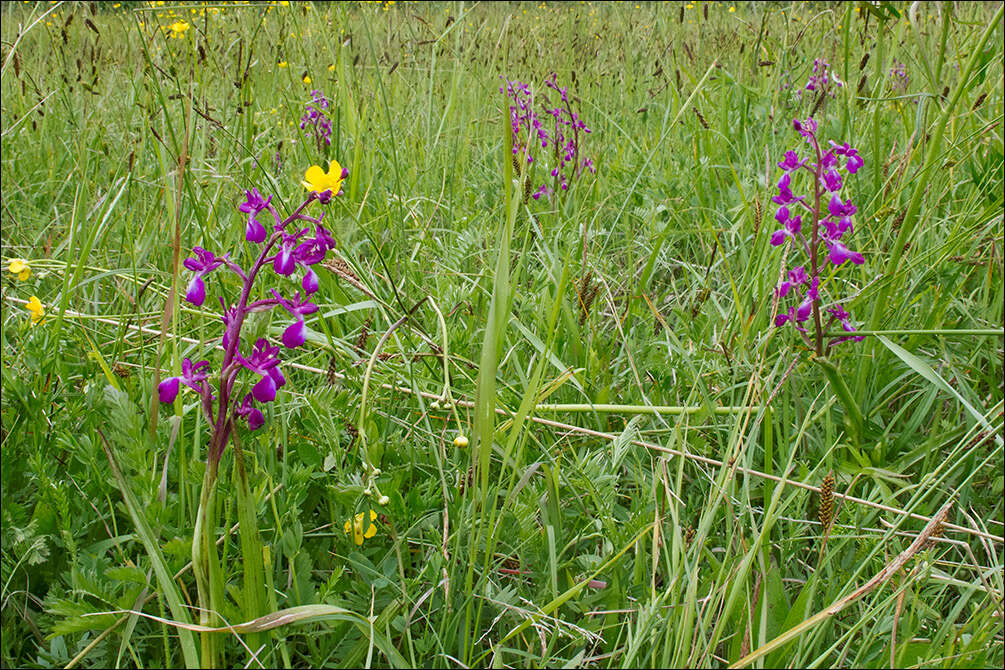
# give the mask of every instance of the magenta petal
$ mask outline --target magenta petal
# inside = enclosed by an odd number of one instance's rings
[[[812,303],[809,299],[800,304],[796,311],[796,316],[795,320],[798,322],[806,321],[809,317],[812,311]]]
[[[273,261],[273,266],[276,273],[285,276],[291,275],[295,268],[295,261],[292,249],[283,246]]]
[[[305,324],[303,320],[297,320],[286,329],[282,336],[282,343],[288,348],[295,348],[301,346],[305,341]]]
[[[840,265],[849,259],[855,264],[860,264],[864,263],[864,258],[860,253],[849,250],[841,243],[833,240],[829,245],[829,260],[835,265]]]
[[[257,384],[253,388],[252,394],[257,401],[264,403],[274,401],[276,394],[276,384],[270,375],[265,374]]]
[[[196,306],[199,306],[203,305],[205,298],[205,286],[202,279],[199,275],[195,275],[188,286],[185,298],[187,301]]]
[[[180,377],[172,377],[162,381],[158,386],[159,401],[165,403],[173,402],[177,395],[180,387]]]
[[[266,232],[264,226],[256,220],[253,216],[249,216],[246,227],[246,240],[250,242],[257,243],[263,242],[266,236]]]
[[[302,281],[302,286],[307,294],[313,294],[319,290],[319,283],[317,275],[313,271],[312,269],[308,268],[306,273]]]
[[[774,232],[771,237],[770,242],[772,246],[778,246],[784,243],[785,239],[787,235],[787,231],[783,229],[779,229]]]
[[[268,373],[274,381],[277,388],[280,388],[285,385],[286,381],[279,367],[277,366],[269,368]]]
[[[253,431],[261,427],[265,421],[263,413],[256,408],[252,408],[248,415],[248,421],[249,429]]]
[[[783,325],[788,321],[790,317],[787,313],[780,313],[776,315],[775,322],[776,327],[779,327]]]

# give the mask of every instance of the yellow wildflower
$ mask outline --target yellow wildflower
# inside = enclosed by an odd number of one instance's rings
[[[312,82],[311,78],[308,76],[306,74],[303,78],[303,83],[306,85],[310,85]]]
[[[320,166],[314,165],[306,170],[303,185],[311,191],[319,193],[326,191],[331,191],[332,195],[337,195],[341,189],[345,177],[345,173],[342,167],[336,160],[331,160],[327,174]]]
[[[453,445],[457,448],[465,448],[469,446],[469,441],[467,437],[460,433],[453,441]]]
[[[8,271],[17,275],[18,280],[23,281],[27,280],[30,277],[31,271],[28,261],[19,258],[15,258],[10,261]]]
[[[354,519],[347,520],[344,525],[344,532],[348,534],[352,533],[354,541],[356,545],[362,545],[364,538],[370,538],[376,535],[377,529],[372,522],[377,519],[377,513],[370,509],[369,514],[370,523],[364,532],[363,530],[364,518],[364,513],[360,513],[356,514]]]
[[[285,68],[288,66],[288,62],[286,61],[281,61],[278,63],[278,67],[281,68]]]
[[[183,37],[185,32],[190,28],[190,24],[184,21],[178,21],[168,26],[170,38],[179,38]]]
[[[31,295],[26,306],[26,307],[31,314],[31,322],[33,326],[39,324],[43,320],[45,312],[44,307],[37,296]]]

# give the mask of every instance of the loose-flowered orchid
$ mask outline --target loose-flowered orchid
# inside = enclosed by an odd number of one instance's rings
[[[802,121],[795,119],[792,126],[805,138],[810,148],[810,156],[802,160],[795,150],[786,151],[783,160],[777,164],[784,171],[777,184],[778,192],[772,199],[779,207],[774,218],[783,226],[771,234],[770,243],[776,247],[791,242],[796,250],[808,257],[808,267],[799,265],[791,269],[775,289],[779,298],[793,298],[798,302],[775,316],[775,326],[791,323],[804,339],[822,356],[831,346],[850,339],[861,340],[861,336],[838,337],[825,344],[825,330],[835,321],[839,322],[845,332],[854,332],[849,312],[836,303],[824,311],[832,317],[825,325],[821,319],[821,291],[824,278],[821,254],[826,250],[828,262],[837,267],[848,261],[858,266],[866,261],[862,254],[849,248],[843,239],[854,231],[852,216],[858,212],[851,199],[844,199],[838,194],[844,188],[844,176],[840,173],[855,174],[864,164],[857,151],[846,143],[840,145],[831,141],[829,150],[823,150],[816,136],[818,125],[811,117]],[[811,196],[796,195],[791,188],[795,175],[808,175]],[[817,85],[825,85],[830,81],[824,71],[806,90],[814,90]],[[802,215],[794,216],[790,208],[799,208],[809,221],[809,231],[803,232]],[[808,330],[803,324],[813,318],[813,342],[806,334]]]
[[[325,183],[323,192],[312,190],[302,204],[286,218],[281,218],[273,205],[271,196],[266,197],[255,188],[248,189],[237,209],[247,216],[245,239],[259,247],[258,256],[249,268],[242,268],[226,254],[220,257],[201,247],[194,247],[192,256],[185,259],[184,266],[193,273],[186,292],[187,301],[197,306],[203,305],[206,298],[205,276],[223,266],[238,276],[243,286],[239,299],[232,303],[219,296],[224,330],[222,340],[225,354],[218,380],[218,395],[213,394],[209,380],[210,361],[194,363],[187,357],[183,362],[181,375],[165,379],[157,387],[161,402],[173,402],[183,384],[200,393],[203,410],[214,429],[209,458],[218,459],[229,439],[235,419],[240,418],[254,431],[264,425],[265,414],[255,403],[263,404],[273,401],[286,380],[280,368],[279,346],[273,346],[264,338],[259,338],[248,354],[242,354],[241,330],[248,315],[281,306],[295,318],[283,333],[282,342],[285,347],[294,348],[304,344],[306,331],[305,317],[317,311],[318,307],[310,298],[319,290],[319,281],[309,266],[322,261],[335,244],[334,238],[321,224],[321,215],[315,217],[305,214],[306,206],[315,201],[325,201],[339,190],[348,173],[333,160],[331,165],[338,178]],[[272,288],[270,297],[253,299],[252,288],[262,269],[268,266],[280,277],[289,277],[300,265],[307,269],[301,283],[304,292],[296,291],[291,299],[284,298],[280,291]],[[260,377],[249,389],[236,389],[240,370],[249,370]],[[259,220],[264,213],[272,218],[273,224],[269,229]],[[310,226],[290,230],[291,225],[306,221]],[[312,225],[314,237],[308,237]]]

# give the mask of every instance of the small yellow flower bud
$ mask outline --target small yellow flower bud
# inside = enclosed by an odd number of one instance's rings
[[[378,504],[382,506],[386,506],[389,504],[390,500],[388,496],[386,495],[381,495],[378,499]]]
[[[465,448],[469,446],[469,441],[467,437],[460,433],[453,441],[453,445],[457,448]]]

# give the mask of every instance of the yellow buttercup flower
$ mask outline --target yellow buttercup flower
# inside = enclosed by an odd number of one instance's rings
[[[285,68],[288,66],[288,62],[286,61],[281,61],[278,63],[278,67],[281,68]]]
[[[363,530],[364,518],[364,513],[360,513],[356,514],[354,519],[346,521],[344,525],[344,532],[348,534],[352,533],[354,541],[356,545],[362,545],[364,538],[370,538],[376,535],[377,529],[372,522],[377,519],[377,515],[373,510],[369,510],[369,517],[370,522],[365,531]]]
[[[167,27],[170,31],[169,37],[174,38],[181,38],[191,25],[184,21],[178,21]]]
[[[9,272],[17,275],[18,280],[23,281],[27,280],[30,277],[31,269],[28,263],[25,259],[16,258],[11,260],[8,268]]]
[[[305,75],[303,78],[303,83],[307,85],[311,85],[312,81],[310,77]]]
[[[45,312],[44,307],[37,296],[31,295],[26,306],[26,307],[31,314],[31,322],[33,326],[39,324],[43,320]]]
[[[303,185],[311,191],[319,193],[330,190],[333,195],[337,195],[341,189],[342,184],[344,180],[344,170],[336,160],[331,160],[327,174],[320,166],[314,165],[306,170]]]

